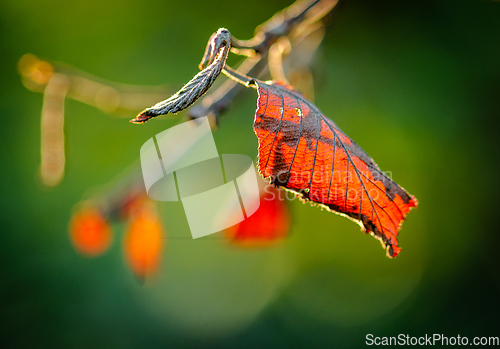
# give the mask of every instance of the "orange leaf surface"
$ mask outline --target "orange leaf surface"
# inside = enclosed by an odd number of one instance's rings
[[[417,200],[381,171],[372,158],[343,132],[339,128],[335,123],[324,115],[307,99],[288,85],[274,82],[268,83],[256,80],[259,95],[253,128],[259,140],[259,169],[264,178],[268,179],[277,186],[288,189],[298,194],[305,200],[319,204],[358,223],[366,233],[370,233],[380,240],[389,257],[396,257],[400,251],[397,238],[400,227],[410,209],[417,205]]]

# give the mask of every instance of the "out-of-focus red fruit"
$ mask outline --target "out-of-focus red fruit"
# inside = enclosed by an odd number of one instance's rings
[[[284,201],[280,200],[279,192],[273,188],[268,186],[265,193],[261,198],[260,205],[257,211],[251,216],[240,223],[225,230],[226,237],[233,244],[244,247],[263,247],[271,245],[280,241],[287,235],[290,223],[289,215]]]
[[[164,245],[163,231],[161,222],[155,208],[146,205],[140,209],[136,209],[132,215],[130,221],[125,237],[124,247],[126,260],[130,268],[139,279],[143,279],[155,273],[159,268]]]
[[[78,252],[86,256],[91,257],[97,256],[105,252],[109,247],[112,241],[112,233],[109,225],[98,209],[91,207],[86,207],[75,213],[72,218],[70,224],[70,237],[74,247]]]

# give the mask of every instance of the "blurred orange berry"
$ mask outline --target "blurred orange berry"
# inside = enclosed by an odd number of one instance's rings
[[[125,238],[124,245],[126,261],[131,269],[138,278],[143,279],[155,273],[159,268],[164,243],[163,238],[163,232],[162,225],[154,207],[146,205],[140,209],[136,209],[130,220]]]
[[[82,209],[73,215],[70,224],[70,237],[74,247],[78,252],[86,256],[92,257],[97,256],[105,252],[109,247],[112,241],[112,235],[110,227],[101,213],[95,208],[91,208],[87,207]]]

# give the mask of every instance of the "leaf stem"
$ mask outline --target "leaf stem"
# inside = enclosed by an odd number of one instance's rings
[[[235,70],[226,64],[222,71],[226,76],[239,83],[248,87],[252,85],[252,81],[256,80],[255,79],[250,77]]]

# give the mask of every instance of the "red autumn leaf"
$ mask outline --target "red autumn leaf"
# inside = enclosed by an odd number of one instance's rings
[[[101,213],[95,207],[86,207],[75,213],[71,220],[70,227],[70,238],[76,250],[82,254],[91,257],[97,256],[105,252],[109,247],[112,241],[112,237],[111,228]]]
[[[304,200],[317,203],[358,223],[366,233],[370,233],[380,240],[389,257],[396,257],[401,250],[398,246],[397,235],[402,223],[410,209],[417,205],[417,200],[383,173],[367,153],[339,129],[335,123],[324,115],[309,101],[290,86],[280,83],[267,83],[256,80],[259,95],[254,124],[254,129],[259,141],[259,169],[261,174],[277,186],[286,188],[301,195]]]
[[[231,244],[243,247],[263,247],[275,244],[283,239],[287,235],[289,228],[289,224],[290,218],[285,203],[280,198],[277,190],[270,186],[261,197],[260,205],[256,212],[240,223],[225,230],[225,234]]]

